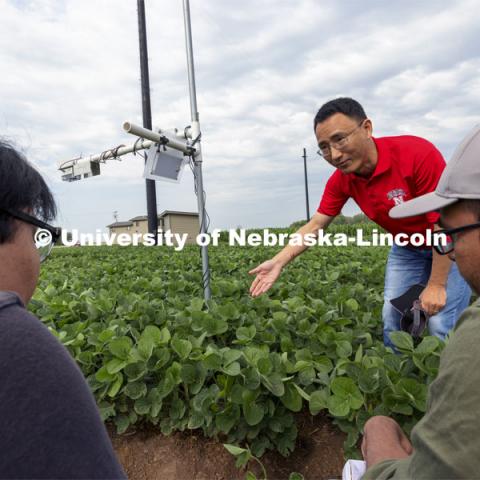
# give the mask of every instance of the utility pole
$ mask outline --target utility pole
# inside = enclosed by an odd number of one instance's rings
[[[149,78],[148,57],[145,12],[145,5],[144,0],[137,0],[139,38],[139,40],[141,80],[142,108],[143,116],[143,127],[152,131],[152,122]],[[156,242],[158,226],[158,221],[156,195],[156,185],[155,180],[146,179],[147,214],[148,216],[148,229],[149,233],[154,234]]]
[[[307,160],[306,149],[307,148],[303,148],[304,171],[305,183],[306,206],[306,215],[307,221],[310,221],[309,196],[308,187],[307,167],[306,158]]]

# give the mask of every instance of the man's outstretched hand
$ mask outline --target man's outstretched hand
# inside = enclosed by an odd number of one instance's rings
[[[273,284],[277,279],[281,273],[282,267],[280,263],[274,260],[267,260],[249,272],[250,275],[257,274],[250,288],[250,293],[252,297],[256,297],[264,293],[270,289]]]

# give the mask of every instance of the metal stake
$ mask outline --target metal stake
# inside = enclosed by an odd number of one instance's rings
[[[205,199],[203,187],[202,164],[202,159],[199,114],[197,110],[197,104],[193,52],[191,26],[189,0],[183,0],[186,48],[190,98],[191,116],[192,123],[191,128],[191,137],[195,143],[196,152],[193,158],[194,164],[194,176],[200,222],[200,233],[207,233],[205,205]],[[210,278],[210,272],[207,246],[202,246],[201,249],[204,295],[205,300],[211,299]]]
[[[308,186],[307,169],[307,165],[306,161],[307,157],[306,152],[306,148],[303,148],[304,169],[305,185],[306,205],[306,214],[307,222],[310,221],[309,197]]]

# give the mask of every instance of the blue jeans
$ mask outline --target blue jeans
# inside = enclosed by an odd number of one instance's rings
[[[382,314],[384,326],[384,345],[394,348],[389,336],[390,332],[400,330],[401,313],[391,305],[390,300],[400,296],[415,284],[427,284],[430,276],[432,264],[432,250],[415,250],[404,247],[393,245],[388,257],[385,274],[384,303]],[[444,308],[437,314],[430,317],[428,324],[429,333],[443,339],[454,326],[462,311],[468,306],[471,296],[471,291],[468,285],[459,272],[457,265],[453,262],[447,281],[447,302]]]

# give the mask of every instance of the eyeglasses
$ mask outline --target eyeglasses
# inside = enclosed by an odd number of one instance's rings
[[[335,141],[322,143],[319,147],[319,149],[317,152],[318,155],[326,159],[331,158],[331,149],[332,145],[336,150],[341,150],[347,146],[349,137],[359,128],[360,128],[365,121],[361,121],[353,130],[346,134],[340,134],[336,136],[337,138]]]
[[[435,251],[441,255],[448,254],[454,250],[455,244],[457,237],[458,233],[476,228],[480,228],[480,222],[469,224],[464,226],[451,229],[444,229],[435,231],[435,234],[441,234],[445,235],[446,241],[442,243],[436,244],[434,245]]]
[[[52,226],[34,217],[23,212],[0,208],[0,212],[3,212],[13,217],[32,225],[38,227],[34,235],[35,244],[39,252],[41,262],[43,262],[49,255],[55,243],[57,242],[61,235],[61,228]]]

